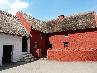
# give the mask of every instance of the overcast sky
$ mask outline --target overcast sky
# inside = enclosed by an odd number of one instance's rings
[[[41,20],[47,20],[55,18],[59,15],[63,14],[67,16],[68,15],[70,15],[82,12],[95,11],[97,12],[97,0],[0,0],[0,10],[3,10],[8,12],[12,14],[16,14],[16,12],[21,11],[25,12],[26,13],[30,14],[34,17]]]

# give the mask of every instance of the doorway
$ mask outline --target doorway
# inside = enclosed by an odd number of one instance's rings
[[[11,63],[12,51],[13,46],[11,45],[3,45],[3,52],[2,63],[4,63],[2,64]]]
[[[27,42],[27,38],[28,37],[24,36],[22,38],[22,52],[27,52],[27,45],[28,47]]]

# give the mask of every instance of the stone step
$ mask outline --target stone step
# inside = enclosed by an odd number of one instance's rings
[[[27,54],[25,55],[21,55],[24,57],[33,57],[32,54]]]
[[[24,52],[22,55],[21,61],[26,62],[30,62],[34,61],[34,57],[32,56],[33,55],[28,52]]]

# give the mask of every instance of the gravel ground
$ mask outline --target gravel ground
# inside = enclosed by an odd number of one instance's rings
[[[97,62],[61,62],[53,61],[43,60],[39,60],[34,62],[29,63],[19,66],[8,69],[1,71],[0,72],[1,73],[97,73]]]
[[[22,65],[26,64],[28,63],[22,62],[17,62],[15,63],[9,63],[2,66],[0,66],[0,71],[5,70],[11,68]]]

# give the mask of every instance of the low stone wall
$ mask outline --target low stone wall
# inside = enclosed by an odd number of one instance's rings
[[[77,51],[69,50],[48,50],[48,60],[52,60],[63,61],[97,61],[97,50],[91,51],[93,50],[89,51],[83,51],[77,50],[79,51],[75,50]]]

